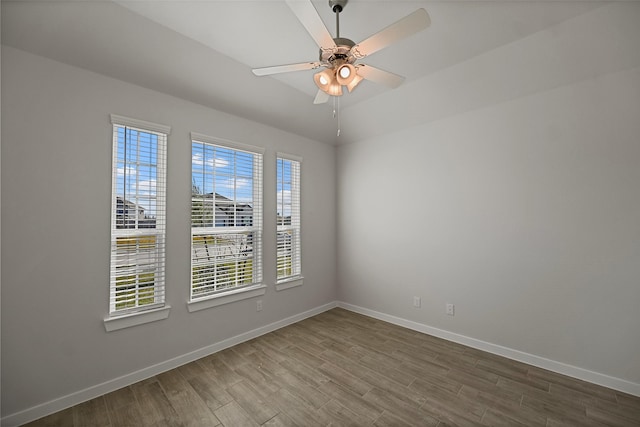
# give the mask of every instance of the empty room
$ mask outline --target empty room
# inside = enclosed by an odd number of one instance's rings
[[[640,426],[640,1],[602,1],[188,0],[148,1],[110,0],[1,0],[1,426],[512,426]]]

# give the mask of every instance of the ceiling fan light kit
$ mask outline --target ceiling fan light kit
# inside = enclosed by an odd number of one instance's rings
[[[314,75],[314,81],[320,90],[332,96],[342,96],[342,89],[341,85],[337,82],[336,75],[330,69],[326,69],[319,72]]]
[[[336,78],[339,84],[344,85],[349,85],[353,81],[357,74],[356,69],[352,64],[342,64],[337,70],[336,74]]]
[[[339,15],[347,4],[349,0],[329,0],[329,6],[336,16],[336,38],[332,37],[312,4],[311,0],[285,0],[288,5],[320,48],[319,61],[252,69],[254,75],[261,76],[294,71],[308,70],[324,67],[325,69],[316,73],[313,79],[319,90],[313,103],[326,103],[330,96],[337,97],[343,95],[342,86],[346,86],[350,93],[363,79],[395,88],[402,83],[404,77],[364,64],[356,64],[357,61],[394,43],[427,28],[430,24],[429,14],[423,9],[419,9],[366,39],[358,44],[349,39],[340,37]]]
[[[349,92],[353,92],[352,91],[364,78],[361,76],[354,73],[352,80],[346,85]]]

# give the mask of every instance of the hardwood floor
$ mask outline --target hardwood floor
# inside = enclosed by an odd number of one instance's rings
[[[477,425],[500,426],[640,426],[640,398],[557,374],[340,309],[329,311],[159,375],[28,424],[32,426],[323,426],[351,425],[356,426],[460,426]]]

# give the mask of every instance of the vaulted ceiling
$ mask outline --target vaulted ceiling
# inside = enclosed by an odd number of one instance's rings
[[[547,29],[600,7],[603,3],[586,1],[402,1],[350,0],[340,17],[340,35],[358,42],[417,9],[426,8],[433,22],[428,29],[372,55],[362,62],[405,76],[406,80],[400,88],[394,90],[365,81],[352,92],[323,105],[312,105],[317,89],[312,78],[314,71],[293,72],[276,76],[256,77],[251,72],[251,68],[318,60],[318,47],[284,1],[200,1],[180,0],[158,1],[10,1],[2,0],[2,43],[14,47],[282,129],[329,144],[347,143],[411,124],[415,108],[435,118],[498,101],[491,94],[505,98],[521,92],[535,90],[531,82],[511,81],[516,88],[504,89],[504,77],[520,73],[519,66],[528,67],[527,58],[549,56],[544,52],[530,52],[504,60],[494,52],[505,51]],[[335,35],[335,17],[326,0],[314,0],[313,4],[331,33]],[[339,107],[342,133],[337,137],[337,121],[332,113]],[[494,61],[484,74],[478,72],[487,61]]]

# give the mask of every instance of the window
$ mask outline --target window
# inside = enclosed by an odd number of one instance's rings
[[[277,283],[291,282],[301,278],[300,208],[300,177],[301,159],[287,154],[278,153],[277,162],[277,258]]]
[[[202,135],[192,133],[191,268],[191,302],[252,290],[263,286],[262,281],[262,152],[260,148],[219,140]]]
[[[167,139],[170,127],[112,115],[113,133],[112,190],[111,209],[111,256],[110,279],[110,316],[116,316],[140,312],[164,307],[165,297],[165,214],[166,149]]]

